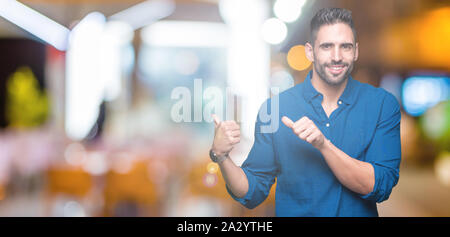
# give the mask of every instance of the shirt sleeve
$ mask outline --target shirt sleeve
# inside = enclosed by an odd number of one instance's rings
[[[374,167],[375,183],[372,192],[366,195],[360,195],[363,199],[375,201],[379,203],[388,199],[393,187],[397,184],[399,177],[399,167],[401,159],[400,123],[401,116],[400,107],[395,97],[388,92],[384,100],[380,117],[374,136],[371,143],[367,149],[365,156],[365,161],[370,163]]]
[[[237,197],[227,188],[228,193],[237,201],[246,207],[251,209],[256,207],[266,199],[273,184],[278,171],[278,167],[275,159],[272,141],[272,133],[265,133],[261,131],[262,126],[270,124],[261,122],[259,115],[255,124],[255,140],[246,160],[244,162],[241,167],[247,177],[249,186],[247,194],[242,198]],[[266,102],[263,106],[267,104]]]

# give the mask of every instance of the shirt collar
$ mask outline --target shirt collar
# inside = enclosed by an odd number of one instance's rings
[[[347,104],[351,104],[355,102],[356,96],[356,92],[357,82],[350,76],[349,76],[347,84],[339,100],[343,100],[342,101]],[[314,98],[317,96],[321,95],[313,86],[311,82],[312,71],[310,71],[306,77],[303,84],[303,96],[306,101],[309,102]]]

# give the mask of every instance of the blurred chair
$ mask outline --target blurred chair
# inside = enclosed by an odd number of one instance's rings
[[[5,200],[6,195],[6,191],[5,187],[1,182],[0,185],[0,200],[1,202],[4,198]]]
[[[142,215],[149,216],[155,216],[159,215],[161,211],[158,203],[159,199],[155,184],[150,180],[148,171],[149,169],[148,162],[144,161],[136,161],[128,172],[122,173],[112,170],[108,171],[105,178],[104,196],[105,200],[105,215],[110,216],[138,216]]]
[[[75,199],[82,200],[88,196],[93,187],[93,179],[91,175],[87,172],[80,168],[76,167],[58,167],[56,166],[49,169],[46,174],[47,178],[46,195],[45,201],[46,205],[45,211],[47,216],[51,216],[51,211],[52,205],[57,197],[61,195],[73,197]]]
[[[256,208],[251,210],[244,207],[234,200],[232,198],[228,193],[226,189],[226,185],[221,173],[220,169],[217,164],[211,162],[208,157],[202,160],[208,162],[201,162],[194,165],[189,172],[188,176],[186,189],[183,193],[184,198],[185,197],[190,195],[196,197],[203,197],[207,199],[214,199],[222,206],[221,210],[223,210],[222,216],[274,216],[274,187],[266,201]]]

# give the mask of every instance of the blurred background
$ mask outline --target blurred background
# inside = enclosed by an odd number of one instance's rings
[[[342,7],[352,10],[359,43],[360,55],[352,74],[355,79],[385,89],[396,96],[402,108],[401,132],[402,146],[402,159],[399,182],[388,200],[379,205],[380,216],[450,216],[450,2],[438,0],[381,0],[375,1],[341,0],[44,0],[0,0],[0,216],[274,216],[274,187],[265,203],[252,210],[242,207],[229,196],[217,165],[210,162],[208,155],[215,129],[209,117],[211,97],[207,90],[224,95],[215,112],[239,121],[242,129],[241,143],[233,150],[232,158],[240,166],[253,144],[253,130],[258,108],[265,99],[303,81],[312,66],[305,58],[303,46],[309,37],[309,22],[315,12],[322,7]]]

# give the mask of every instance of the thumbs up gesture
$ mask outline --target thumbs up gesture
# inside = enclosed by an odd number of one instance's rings
[[[299,121],[294,122],[289,118],[283,115],[282,120],[282,121],[287,127],[291,128],[294,133],[301,139],[311,144],[315,147],[320,150],[323,146],[324,144],[325,138],[322,132],[316,126],[312,120],[305,116],[298,120]]]
[[[215,126],[215,134],[212,149],[217,156],[223,156],[228,154],[232,150],[234,146],[240,142],[240,126],[236,122],[232,120],[226,121],[221,121],[214,113],[212,116],[214,120]]]

